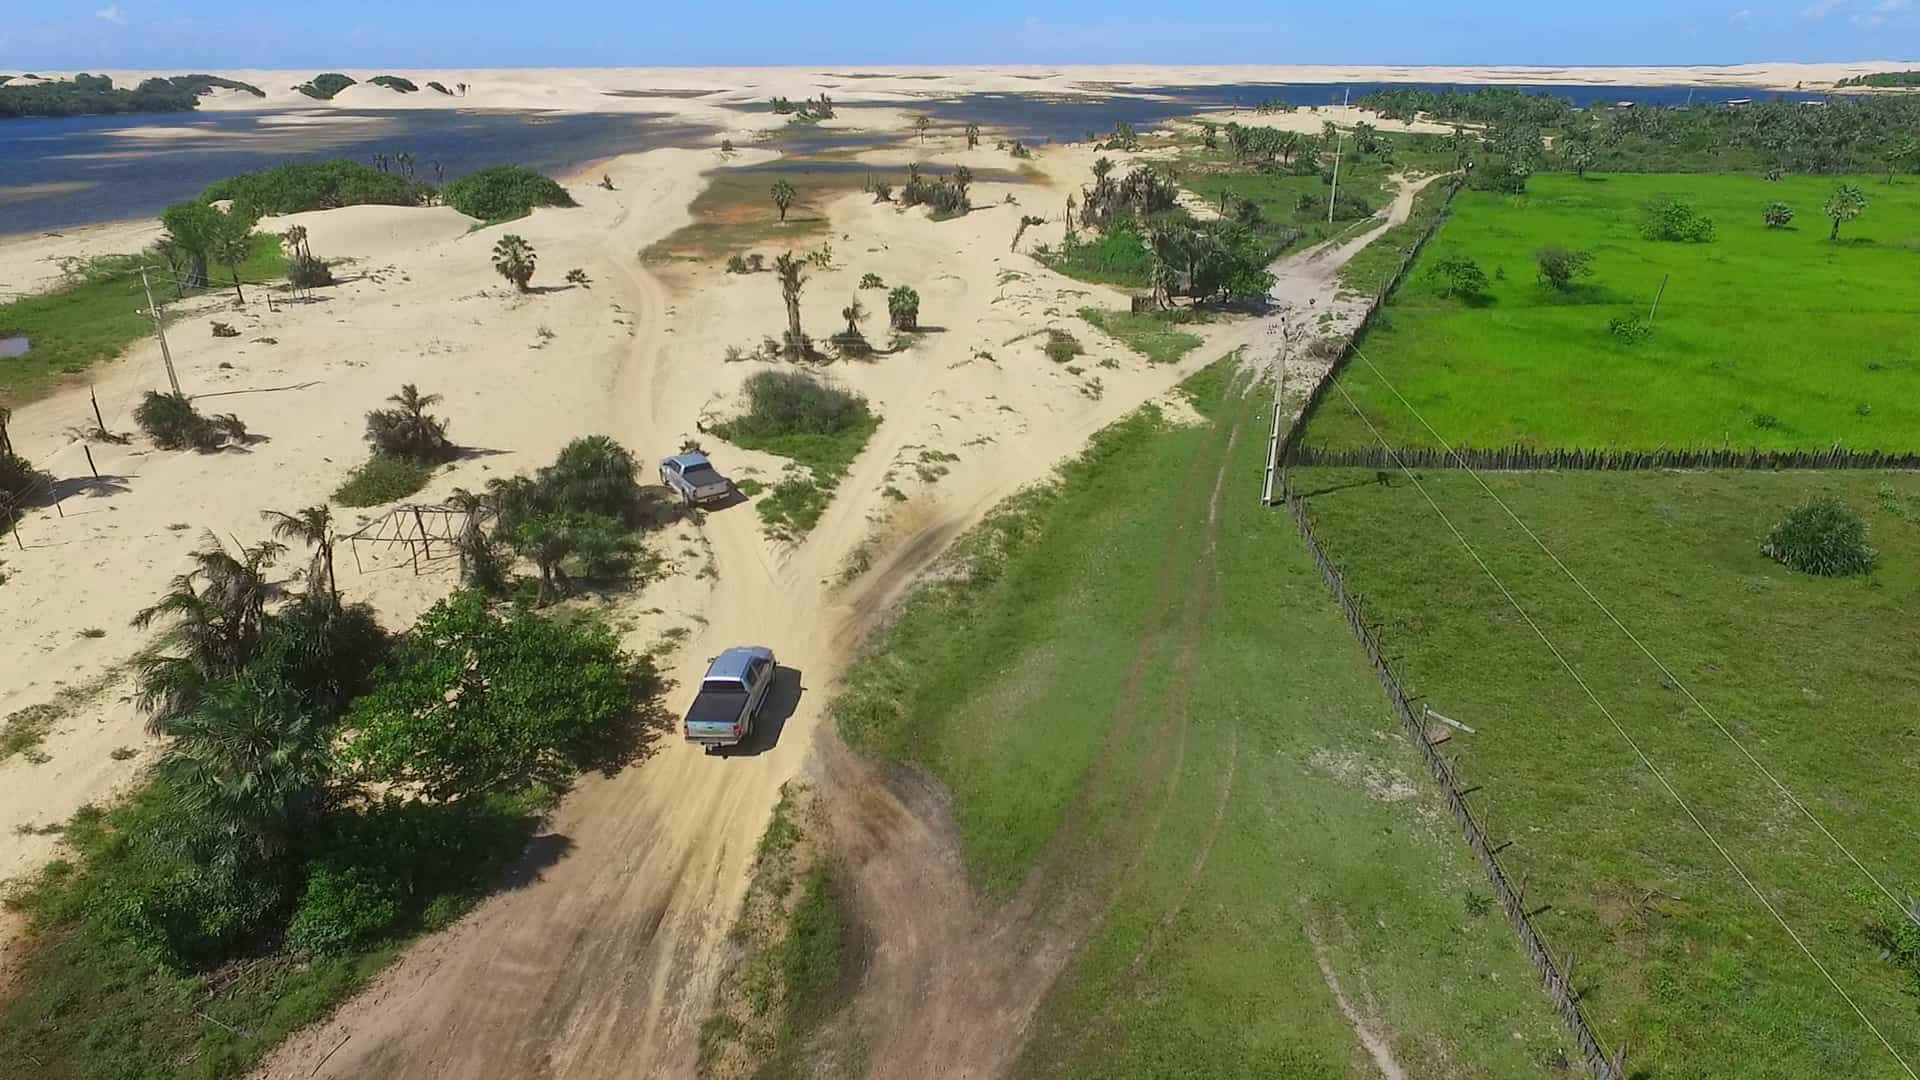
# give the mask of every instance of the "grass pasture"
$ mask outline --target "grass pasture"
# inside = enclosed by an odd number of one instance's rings
[[[1557,953],[1575,955],[1589,1015],[1605,1040],[1628,1042],[1635,1075],[1684,1080],[1737,1076],[1759,1080],[1902,1077],[1906,1075],[1634,755],[1630,747],[1539,642],[1403,478],[1383,488],[1368,471],[1295,470],[1327,550],[1366,602],[1408,686],[1433,708],[1476,729],[1451,739],[1478,810],[1516,844],[1501,856],[1535,902],[1552,906],[1538,923]],[[1920,859],[1910,842],[1914,773],[1920,762],[1913,703],[1920,702],[1920,478],[1901,473],[1488,473],[1487,482],[1769,770],[1888,887],[1903,895],[1920,885]],[[1817,957],[1909,1061],[1920,1060],[1912,975],[1885,961],[1865,931],[1879,902],[1870,881],[1535,548],[1463,471],[1424,475],[1430,493]],[[1761,555],[1761,538],[1788,508],[1815,491],[1833,495],[1866,517],[1880,568],[1867,578],[1827,579],[1794,574]]]
[[[1819,449],[1831,446],[1908,451],[1920,448],[1920,291],[1909,286],[1920,269],[1920,184],[1856,177],[1871,205],[1831,243],[1822,206],[1837,178],[1788,176],[1774,182],[1747,176],[1539,174],[1524,197],[1464,190],[1445,225],[1364,342],[1365,354],[1451,444],[1470,446]],[[1429,446],[1434,441],[1367,368],[1357,360],[1342,374],[1343,385],[1393,444]],[[1716,221],[1717,238],[1698,244],[1646,240],[1640,233],[1641,210],[1655,197],[1679,198]],[[1551,245],[1592,252],[1594,273],[1563,295],[1538,284],[1533,254]],[[1334,394],[1306,431],[1308,444],[1332,447],[1374,445],[1368,430]],[[1430,270],[1438,259],[1471,257],[1491,279],[1488,295],[1475,303],[1441,297]],[[1650,340],[1627,345],[1609,333],[1610,318],[1647,312],[1663,277],[1670,275]],[[1762,209],[1775,200],[1791,205],[1797,214],[1790,228],[1766,229]]]
[[[956,569],[917,591],[852,672],[833,712],[844,736],[865,752],[906,758],[940,779],[950,793],[970,873],[990,901],[1011,895],[1031,876],[1063,894],[1114,884],[1034,1024],[1015,1076],[1373,1078],[1379,1074],[1334,1001],[1309,936],[1409,1076],[1541,1077],[1566,1045],[1561,1030],[1509,930],[1482,906],[1489,891],[1389,714],[1381,691],[1285,517],[1257,506],[1240,480],[1258,474],[1264,447],[1260,394],[1240,397],[1223,362],[1186,384],[1206,423],[1177,428],[1146,409],[1104,431],[1055,485],[1019,496],[958,545]],[[1214,548],[1207,543],[1208,506],[1222,466],[1227,465]]]

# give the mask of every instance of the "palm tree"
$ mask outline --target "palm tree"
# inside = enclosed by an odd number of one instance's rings
[[[235,860],[245,852],[268,860],[284,852],[292,838],[316,816],[332,766],[327,726],[295,689],[266,673],[244,672],[209,687],[192,709],[177,717],[170,729],[176,740],[161,767],[172,791],[192,813],[191,818],[211,833],[205,854],[216,860]]]
[[[931,117],[925,114],[916,116],[915,125],[921,141],[925,142],[926,136],[931,124]]]
[[[498,273],[513,283],[518,292],[528,292],[528,284],[535,271],[537,261],[534,248],[523,238],[517,235],[507,234],[495,245],[492,255],[493,265]]]
[[[460,562],[460,578],[462,583],[487,595],[497,595],[504,592],[507,583],[505,565],[484,526],[487,519],[497,515],[497,507],[491,495],[474,493],[462,488],[454,488],[447,501],[450,506],[466,515],[455,542]]]
[[[893,329],[903,331],[913,331],[917,329],[920,300],[919,294],[911,286],[901,285],[891,290],[887,299],[890,322]]]
[[[867,316],[867,312],[856,294],[847,307],[843,308],[841,314],[848,322],[846,333],[849,337],[857,337],[861,336],[858,323]]]
[[[803,260],[797,260],[790,251],[776,258],[774,267],[781,289],[788,319],[785,350],[790,359],[799,360],[807,354],[807,342],[801,326],[799,301],[802,290],[806,282]]]
[[[402,457],[424,464],[431,464],[446,460],[453,453],[453,446],[446,434],[446,422],[428,413],[427,409],[442,400],[439,394],[421,394],[414,383],[403,384],[400,392],[386,399],[396,407],[370,411],[366,417],[366,439],[376,452]]]
[[[307,596],[311,599],[325,599],[335,610],[341,605],[334,570],[334,541],[331,512],[326,504],[304,508],[293,514],[275,510],[262,510],[261,517],[271,523],[270,533],[277,538],[299,542],[313,551],[307,575]]]
[[[537,606],[545,606],[571,591],[571,581],[563,567],[564,561],[578,549],[578,539],[571,521],[564,514],[540,513],[521,522],[509,539],[513,547],[537,566],[540,578],[535,602]]]
[[[193,569],[172,579],[167,592],[133,617],[132,626],[143,630],[160,620],[167,624],[154,641],[134,657],[137,707],[149,716],[148,729],[157,733],[169,730],[173,722],[196,705],[206,687],[243,670],[256,656],[266,621],[266,602],[276,591],[264,574],[287,549],[276,541],[264,541],[230,554],[216,535],[208,532],[202,547],[192,553]]]
[[[797,192],[786,179],[782,178],[774,182],[771,189],[771,197],[779,213],[779,222],[784,223],[789,208],[795,200]]]
[[[965,135],[967,148],[972,149],[977,148],[979,144],[979,139],[980,129],[978,124],[969,122],[965,128]]]

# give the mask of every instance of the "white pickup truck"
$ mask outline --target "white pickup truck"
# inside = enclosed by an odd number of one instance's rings
[[[698,692],[685,717],[683,728],[686,739],[712,752],[737,745],[751,736],[755,719],[769,695],[777,674],[777,666],[772,650],[759,645],[729,648],[711,660]]]
[[[729,499],[735,491],[734,483],[715,469],[705,453],[689,452],[666,458],[661,462],[659,472],[661,484],[675,491],[688,507]]]

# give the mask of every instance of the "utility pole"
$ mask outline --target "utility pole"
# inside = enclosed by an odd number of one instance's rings
[[[143,265],[141,269],[142,286],[147,300],[148,307],[145,313],[149,315],[153,322],[155,334],[159,342],[172,393],[176,397],[184,397],[181,389],[163,330],[161,311],[155,302],[148,279],[147,270]]]
[[[1344,138],[1344,131],[1337,136],[1335,159],[1329,201],[1327,221],[1331,225],[1334,219],[1334,202],[1337,195],[1338,176],[1341,158],[1341,150]]]

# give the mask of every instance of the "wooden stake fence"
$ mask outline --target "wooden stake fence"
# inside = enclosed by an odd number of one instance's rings
[[[1326,555],[1314,531],[1304,501],[1296,495],[1283,472],[1278,479],[1279,498],[1292,515],[1312,557],[1354,635],[1359,639],[1404,731],[1419,750],[1433,778],[1441,785],[1449,808],[1492,887],[1493,891],[1596,1080],[1627,1080],[1625,1045],[1609,1055],[1581,1008],[1579,992],[1572,982],[1572,958],[1557,962],[1535,924],[1536,911],[1527,909],[1525,879],[1516,887],[1497,857],[1512,841],[1494,844],[1466,801],[1479,787],[1464,785],[1456,763],[1443,756],[1439,748],[1453,737],[1448,729],[1430,730],[1428,710],[1414,706],[1415,699],[1403,689],[1366,615],[1361,597],[1348,589],[1343,576]]]
[[[1837,446],[1823,450],[1796,451],[1712,449],[1603,450],[1591,449],[1547,449],[1515,445],[1496,449],[1459,448],[1451,452],[1435,447],[1368,447],[1331,449],[1291,444],[1281,465],[1366,468],[1397,470],[1403,461],[1408,468],[1443,469],[1465,467],[1489,471],[1586,470],[1609,471],[1699,469],[1776,471],[1785,470],[1920,470],[1920,453],[1848,450]]]

